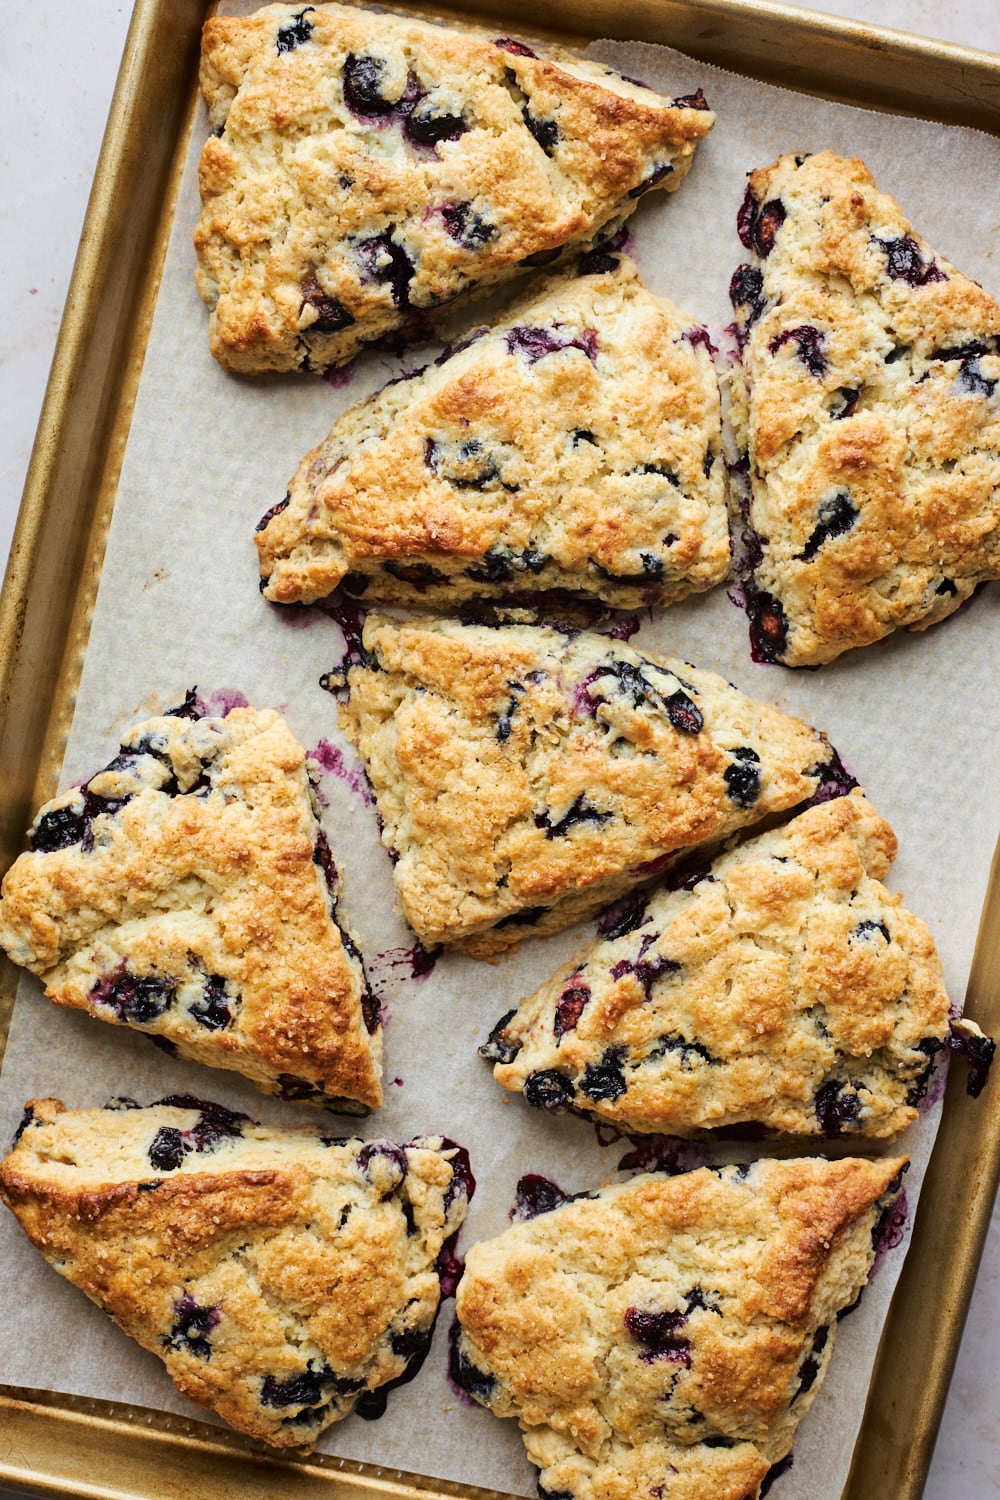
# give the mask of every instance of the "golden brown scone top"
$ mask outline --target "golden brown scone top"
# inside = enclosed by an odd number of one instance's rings
[[[399,1145],[386,1141],[335,1140],[316,1131],[268,1129],[217,1105],[178,1095],[146,1109],[122,1099],[102,1109],[65,1110],[58,1100],[30,1101],[14,1148],[0,1165],[0,1193],[32,1241],[55,1269],[111,1315],[124,1332],[161,1358],[180,1392],[242,1431],[276,1446],[310,1449],[323,1428],[400,1374],[428,1347],[440,1296],[437,1255],[465,1218],[469,1182],[460,1152],[436,1135]]]
[[[692,874],[680,890],[660,888],[613,909],[598,924],[602,937],[499,1022],[482,1054],[495,1062],[496,1080],[539,1108],[560,1112],[570,1108],[614,1124],[620,1131],[682,1135],[752,1122],[782,1133],[889,1137],[911,1123],[948,1029],[949,1001],[931,932],[880,883],[897,849],[894,834],[857,789],[849,795],[808,809],[779,829],[751,839]]]
[[[750,551],[746,563],[751,639],[757,657],[797,665],[822,663],[902,627],[922,629],[956,610],[981,581],[1000,575],[1000,308],[992,296],[939,255],[910,225],[896,202],[876,186],[864,163],[825,152],[805,157],[787,156],[751,174],[739,230],[753,259],[732,278],[743,364],[734,377],[735,421],[748,461]]]
[[[504,281],[528,264],[549,263],[568,242],[583,247],[624,222],[648,187],[677,188],[714,119],[700,95],[674,103],[598,64],[557,49],[541,54],[521,43],[471,29],[455,30],[352,6],[330,4],[304,8],[273,5],[244,18],[212,17],[204,27],[201,81],[213,130],[200,159],[202,214],[195,236],[199,292],[212,309],[211,350],[228,368],[245,372],[321,367],[349,359],[359,348],[476,286]]]
[[[770,1467],[783,1457],[822,1380],[833,1346],[837,1314],[855,1301],[873,1264],[879,1219],[893,1201],[906,1158],[759,1160],[746,1167],[706,1168],[674,1177],[644,1176],[572,1200],[469,1250],[456,1304],[461,1328],[452,1357],[453,1379],[497,1415],[518,1417],[529,1459],[540,1469],[541,1492],[581,1500],[631,1500],[650,1493],[668,1500],[753,1500]]]
[[[335,920],[339,878],[312,800],[304,750],[275,711],[237,708],[221,718],[186,709],[145,721],[130,729],[110,766],[40,808],[29,835],[30,851],[20,856],[4,879],[0,904],[0,942],[13,961],[41,976],[50,999],[100,1018],[157,1033],[195,1061],[243,1072],[263,1089],[291,1098],[316,1097],[362,1112],[381,1103],[381,1032],[378,1008],[356,947]]]
[[[393,872],[407,919],[424,943],[457,943],[486,954],[533,934],[565,927],[656,872],[656,861],[806,800],[816,791],[832,751],[818,731],[744,695],[715,675],[666,658],[649,656],[609,636],[521,625],[494,627],[428,619],[403,624],[370,614],[364,629],[365,662],[350,668],[345,728],[364,756],[384,827],[384,840],[398,857]]]

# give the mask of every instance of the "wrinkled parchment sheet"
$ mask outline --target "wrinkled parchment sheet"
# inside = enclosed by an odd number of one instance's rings
[[[341,410],[425,356],[364,356],[336,386],[314,377],[237,378],[214,365],[207,348],[207,315],[194,290],[191,235],[198,211],[195,163],[207,126],[198,114],[133,422],[62,781],[64,786],[106,764],[128,724],[179,702],[191,684],[205,697],[229,691],[284,712],[304,745],[334,744],[352,769],[358,762],[337,729],[336,704],[317,681],[343,655],[339,627],[318,611],[284,612],[263,602],[257,587],[253,525],[282,495],[301,455],[321,439]],[[889,882],[932,927],[953,999],[962,1000],[1000,812],[994,667],[1000,639],[1000,588],[986,589],[963,615],[921,636],[903,634],[813,673],[750,664],[745,619],[721,588],[644,620],[635,644],[686,658],[824,729],[900,837],[900,857]],[[582,1120],[542,1116],[496,1086],[476,1050],[498,1018],[572,953],[592,929],[532,940],[496,966],[450,956],[419,982],[411,978],[404,953],[412,941],[395,905],[389,858],[378,842],[374,811],[345,780],[326,774],[324,820],[343,879],[343,908],[386,1004],[386,1106],[358,1129],[369,1138],[441,1131],[469,1146],[479,1186],[464,1232],[464,1245],[504,1229],[519,1174],[541,1171],[572,1192],[611,1180],[628,1142],[603,1147]],[[704,88],[718,121],[678,194],[651,193],[633,219],[634,253],[647,283],[720,331],[730,318],[727,282],[743,255],[733,226],[747,171],[785,153],[829,149],[863,158],[934,248],[998,295],[997,141],[978,133],[842,107],[751,82],[651,46],[601,43],[595,54],[670,95]],[[93,1105],[123,1093],[144,1102],[185,1090],[278,1124],[315,1121],[316,1110],[263,1097],[236,1075],[167,1059],[139,1034],[50,1006],[29,976],[19,995],[0,1091],[0,1139],[9,1140],[27,1097],[56,1095],[70,1106]],[[0,1257],[7,1294],[0,1329],[0,1381],[137,1404],[190,1416],[201,1414],[176,1394],[159,1361],[125,1339],[104,1315],[46,1265],[5,1211],[0,1218]],[[536,1486],[515,1425],[463,1404],[445,1380],[446,1335],[454,1304],[445,1303],[430,1358],[416,1381],[392,1395],[386,1417],[370,1425],[354,1416],[329,1430],[319,1446],[338,1455],[531,1496]],[[828,1378],[795,1441],[793,1466],[771,1492],[779,1500],[838,1496],[845,1482],[880,1331],[903,1251],[891,1252],[858,1307],[841,1325]],[[914,1158],[905,1188],[912,1209],[934,1130],[933,1110],[897,1144]],[[760,1147],[735,1144],[729,1158],[752,1156]]]

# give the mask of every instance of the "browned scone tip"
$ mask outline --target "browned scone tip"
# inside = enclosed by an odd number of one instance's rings
[[[646,1176],[580,1196],[471,1248],[457,1298],[459,1329],[452,1348],[451,1373],[458,1386],[499,1416],[518,1418],[529,1460],[539,1468],[540,1493],[575,1500],[630,1500],[649,1494],[679,1500],[755,1500],[770,1470],[783,1459],[823,1380],[833,1348],[838,1314],[855,1302],[872,1270],[882,1223],[896,1201],[906,1157],[768,1160],[668,1177]]]
[[[52,1001],[165,1038],[185,1058],[243,1073],[264,1090],[288,1098],[313,1098],[357,1114],[381,1104],[381,1032],[378,1007],[356,946],[337,916],[338,878],[311,788],[304,750],[276,711],[237,707],[223,717],[202,714],[192,693],[181,708],[134,725],[107,768],[41,807],[29,832],[29,850],[18,858],[2,882],[0,943],[12,960],[40,976]]]
[[[438,1135],[404,1143],[334,1139],[315,1130],[271,1130],[223,1107],[181,1095],[144,1109],[124,1098],[101,1109],[64,1110],[58,1099],[30,1100],[10,1154],[0,1165],[0,1194],[49,1264],[112,1316],[124,1332],[161,1358],[179,1391],[241,1431],[276,1446],[310,1450],[323,1428],[360,1405],[372,1414],[384,1400],[380,1388],[400,1378],[428,1350],[440,1297],[439,1254],[464,1219],[471,1188],[465,1153]]]
[[[313,7],[270,5],[247,17],[212,17],[204,27],[201,77],[212,133],[202,152],[199,172],[203,206],[196,234],[198,291],[211,308],[211,351],[230,369],[251,373],[338,365],[387,333],[416,324],[466,290],[500,283],[524,269],[553,262],[567,245],[583,250],[617,231],[649,188],[676,189],[714,119],[700,92],[674,101],[563,49],[533,46],[472,28],[454,29],[349,5],[323,4]]]

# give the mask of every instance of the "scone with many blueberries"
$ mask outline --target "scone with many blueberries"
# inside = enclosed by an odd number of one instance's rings
[[[838,1314],[855,1301],[872,1267],[881,1219],[895,1200],[905,1157],[872,1160],[768,1160],[668,1177],[648,1175],[577,1197],[470,1250],[456,1300],[459,1323],[451,1355],[455,1382],[498,1416],[518,1418],[529,1460],[540,1470],[539,1494],[563,1500],[755,1500],[769,1471],[789,1452],[797,1425],[810,1407],[830,1362]]]
[[[441,1293],[438,1257],[464,1219],[472,1183],[464,1152],[437,1135],[406,1143],[337,1139],[309,1129],[267,1129],[221,1106],[177,1095],[145,1109],[124,1098],[98,1109],[65,1110],[57,1099],[29,1102],[14,1148],[0,1165],[0,1194],[51,1266],[110,1314],[123,1331],[160,1358],[180,1392],[240,1430],[277,1447],[311,1448],[324,1428],[359,1405],[376,1415],[387,1385],[415,1373],[429,1346]]]
[[[211,306],[211,351],[229,369],[245,372],[321,368],[346,361],[365,345],[413,323],[470,289],[496,284],[524,269],[554,261],[566,245],[584,248],[620,227],[649,188],[676,189],[714,120],[701,94],[671,100],[563,49],[535,47],[470,28],[458,30],[348,4],[270,5],[246,17],[211,17],[204,27],[201,76],[212,132],[200,158],[201,216],[195,235],[200,295]]]
[[[599,924],[600,940],[501,1020],[482,1052],[495,1063],[496,1081],[549,1111],[577,1110],[627,1132],[660,1132],[674,1136],[750,1123],[781,1133],[889,1137],[910,1124],[948,1032],[949,1002],[932,934],[881,882],[897,850],[892,829],[858,791],[808,809],[778,829],[751,839],[692,874],[680,890],[659,888],[609,912]]]
[[[633,265],[614,254],[589,255],[582,275],[551,278],[490,327],[478,327],[431,365],[391,384],[342,415],[325,441],[302,459],[286,499],[266,515],[257,536],[264,596],[280,603],[315,601],[341,585],[353,598],[454,610],[476,597],[544,607],[552,590],[625,608],[664,604],[720,582],[729,570],[729,538],[723,474],[719,391],[706,330],[669,303],[646,292]]]
[[[197,1062],[242,1072],[264,1090],[289,1098],[313,1097],[356,1114],[381,1104],[381,1014],[355,943],[337,920],[338,876],[312,794],[304,751],[279,713],[238,707],[223,717],[204,715],[193,692],[179,709],[133,726],[108,767],[41,807],[29,832],[29,851],[17,858],[0,887],[0,943],[13,961],[40,976],[50,999],[100,1019],[146,1031]]]
[[[429,618],[400,623],[372,614],[365,623],[359,659],[345,669],[350,699],[343,713],[344,728],[365,759],[406,918],[424,943],[456,945],[485,956],[535,934],[557,930],[600,909],[628,888],[653,877],[678,850],[707,842],[812,798],[823,784],[835,757],[823,736],[802,722],[745,696],[721,678],[678,661],[646,654],[609,635],[524,625],[497,627]]]
[[[824,153],[786,157],[751,174],[739,221],[739,233],[752,258],[731,279],[741,363],[734,373],[734,417],[747,464],[743,522],[745,589],[755,658],[796,666],[821,664],[903,628],[921,630],[955,611],[982,581],[1000,576],[1000,307],[991,295],[945,260],[912,228],[894,199],[878,189],[864,163]]]

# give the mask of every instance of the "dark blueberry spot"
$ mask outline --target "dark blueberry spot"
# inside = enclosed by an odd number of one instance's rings
[[[969,1029],[960,1022],[951,1022],[945,1044],[952,1054],[964,1057],[968,1065],[967,1092],[971,1097],[978,1097],[985,1087],[996,1050],[996,1043],[991,1037]]]
[[[888,275],[893,279],[902,280],[912,287],[920,287],[933,282],[940,282],[949,279],[933,260],[924,263],[917,244],[909,235],[886,240],[873,235],[872,239],[886,255]]]
[[[829,540],[844,534],[854,526],[859,513],[846,490],[840,490],[820,505],[817,524],[800,556],[801,560],[811,561],[823,545]]]
[[[582,275],[611,273],[618,269],[619,263],[618,253],[624,249],[628,238],[628,226],[622,225],[613,235],[599,241],[581,257],[578,267],[578,274]]]
[[[640,630],[640,621],[637,615],[631,614],[618,619],[607,633],[611,638],[621,641],[626,642]]]
[[[225,979],[218,975],[206,975],[203,996],[188,1008],[193,1019],[210,1031],[218,1031],[229,1027],[233,1020],[233,996],[230,992]]]
[[[255,532],[259,533],[265,529],[273,518],[282,513],[287,509],[290,502],[290,493],[286,493],[284,499],[273,506],[261,517],[255,528]]]
[[[445,1137],[444,1147],[453,1151],[450,1160],[452,1176],[445,1193],[443,1205],[446,1215],[459,1196],[464,1196],[467,1200],[471,1200],[476,1190],[476,1179],[472,1169],[470,1156],[467,1148]]]
[[[679,972],[681,966],[678,962],[663,955],[648,960],[645,956],[656,940],[654,934],[648,934],[642,939],[637,957],[618,960],[611,968],[610,973],[615,982],[630,974],[636,978],[642,987],[646,999],[650,1000],[654,983],[663,976]]]
[[[623,1067],[626,1056],[626,1050],[623,1046],[606,1049],[600,1062],[586,1066],[579,1088],[589,1098],[595,1101],[613,1101],[621,1097],[627,1090]]]
[[[456,446],[442,447],[429,438],[425,443],[424,463],[455,488],[482,491],[495,484],[511,493],[516,492],[520,486],[505,483],[501,476],[501,460],[477,438],[470,438]],[[510,576],[517,565],[515,556],[509,548],[497,544],[484,555],[481,573],[468,568],[467,576],[481,576],[490,581],[499,581]]]
[[[829,413],[832,420],[841,420],[845,419],[853,414],[860,398],[860,389],[841,387],[834,394],[833,403],[829,408]]]
[[[935,592],[939,595],[954,596],[957,592],[957,588],[955,584],[952,580],[945,578],[937,585]]]
[[[730,299],[736,309],[745,309],[745,325],[748,329],[761,315],[766,305],[763,293],[763,280],[761,272],[748,263],[737,268],[730,281],[729,290]]]
[[[859,1119],[862,1106],[857,1090],[859,1085],[842,1080],[830,1079],[818,1089],[815,1096],[815,1112],[822,1131],[827,1136],[837,1136]]]
[[[569,1108],[573,1100],[574,1090],[571,1080],[556,1069],[534,1071],[527,1079],[524,1090],[525,1099],[531,1106],[555,1113],[562,1112]]]
[[[378,670],[378,659],[363,646],[363,630],[366,612],[354,602],[335,593],[322,604],[323,612],[338,625],[344,638],[345,651],[340,666],[321,676],[320,685],[326,690],[336,694],[346,687],[348,673],[352,667],[358,666],[373,670]]]
[[[74,811],[69,806],[52,810],[41,817],[29,834],[29,847],[36,852],[51,852],[81,842],[84,836],[85,822],[83,813]]]
[[[988,399],[992,397],[998,382],[983,375],[979,363],[978,357],[964,359],[959,370],[958,381],[959,387],[966,392],[982,395]]]
[[[595,332],[591,329],[584,329],[579,338],[568,338],[557,334],[556,330],[537,327],[516,326],[505,334],[508,353],[520,355],[530,366],[547,355],[569,349],[577,349],[585,353],[592,363],[596,362],[598,346]]]
[[[426,145],[435,145],[441,141],[458,139],[469,127],[463,118],[450,113],[431,95],[426,95],[416,103],[406,119],[404,133],[416,142]]]
[[[593,432],[587,429],[575,429],[571,435],[573,448],[578,447],[580,444],[585,443],[595,446],[600,446],[598,440]]]
[[[746,187],[744,196],[737,215],[737,232],[740,240],[744,247],[749,250],[753,248],[752,236],[753,224],[756,214],[757,204],[749,182]]]
[[[844,765],[839,755],[835,750],[831,750],[829,761],[812,768],[808,774],[819,778],[817,789],[808,800],[808,806],[819,805],[845,795],[860,784]]]
[[[181,718],[195,721],[204,716],[204,710],[197,696],[197,690],[195,686],[186,691],[183,702],[179,705],[166,711],[165,716]]]
[[[465,1266],[464,1259],[456,1251],[458,1232],[443,1243],[436,1261],[436,1269],[439,1279],[442,1299],[454,1296],[463,1274]]]
[[[391,1184],[383,1195],[394,1192],[406,1178],[408,1167],[405,1151],[401,1148],[388,1141],[375,1141],[363,1146],[357,1157],[358,1168],[369,1182],[375,1185],[377,1180],[373,1170],[373,1163],[380,1160],[388,1163],[388,1171]]]
[[[777,1479],[790,1470],[793,1465],[792,1455],[789,1454],[770,1468],[760,1487],[758,1500],[763,1500],[770,1491]],[[752,1497],[747,1497],[747,1500],[752,1500]]]
[[[467,1394],[480,1404],[487,1404],[496,1391],[497,1381],[493,1375],[478,1368],[466,1354],[461,1344],[461,1328],[457,1320],[453,1324],[449,1334],[449,1375],[452,1382],[457,1389]]]
[[[522,105],[522,118],[530,133],[547,157],[551,158],[560,138],[556,122],[552,119],[539,118],[533,114],[527,102]]]
[[[536,58],[537,54],[524,43],[512,38],[495,38],[495,44],[507,53],[530,58]]]
[[[710,1435],[700,1440],[702,1446],[710,1448],[727,1448],[735,1446],[736,1440],[722,1435]]]
[[[182,1108],[197,1108],[200,1114],[194,1125],[182,1133],[185,1139],[196,1152],[211,1151],[224,1140],[242,1137],[242,1124],[249,1121],[249,1117],[244,1113],[233,1111],[216,1103],[200,1100],[188,1095],[169,1096],[159,1103]]]
[[[754,805],[760,796],[761,786],[760,757],[755,751],[748,747],[739,747],[732,751],[733,761],[722,774],[728,795],[737,806],[743,809],[748,809]]]
[[[601,937],[609,941],[625,936],[643,925],[648,919],[646,894],[639,892],[629,892],[606,910],[599,919],[596,925],[596,930]]]
[[[322,872],[328,895],[331,917],[336,910],[338,902],[338,873],[325,830],[319,826],[316,830],[312,861]]]
[[[177,982],[155,974],[141,976],[130,973],[123,963],[114,972],[95,982],[87,997],[94,1005],[109,1008],[121,1023],[136,1025],[149,1024],[165,1012],[176,1000]]]
[[[423,592],[429,587],[447,582],[446,576],[432,565],[424,563],[405,564],[386,560],[382,565],[384,572],[399,581],[409,584],[418,592]]]
[[[690,1340],[679,1335],[679,1331],[688,1321],[686,1312],[651,1312],[630,1306],[623,1317],[626,1330],[644,1347],[640,1359],[647,1364],[659,1359],[667,1359],[691,1368]]]
[[[24,1133],[35,1120],[36,1116],[32,1106],[28,1105],[24,1110],[21,1119],[15,1132],[11,1144],[11,1150],[19,1142]]]
[[[180,1300],[174,1302],[175,1320],[168,1334],[162,1340],[164,1345],[209,1359],[211,1352],[208,1335],[220,1323],[221,1313],[218,1305],[202,1307],[186,1292]]]
[[[396,109],[398,101],[389,100],[382,94],[381,89],[386,71],[386,62],[367,55],[358,56],[350,52],[345,61],[343,79],[343,90],[345,102],[350,110],[356,114],[364,116],[378,116],[390,114]]]
[[[829,1327],[821,1326],[814,1335],[811,1348],[809,1353],[799,1368],[799,1383],[793,1401],[800,1395],[811,1389],[819,1373],[822,1354],[827,1344],[829,1336]]]
[[[181,1132],[178,1128],[165,1126],[158,1129],[148,1149],[147,1154],[152,1165],[159,1171],[172,1171],[179,1168],[188,1149]]]
[[[754,221],[752,236],[753,247],[762,258],[766,258],[773,248],[776,233],[785,221],[786,213],[783,203],[779,200],[770,200],[763,205]]]
[[[674,169],[672,163],[659,163],[654,165],[652,170],[641,182],[631,189],[628,195],[629,198],[637,198],[654,188],[672,174]]]
[[[554,1021],[554,1032],[557,1043],[561,1041],[562,1037],[568,1032],[576,1029],[580,1017],[591,996],[590,987],[584,983],[571,983],[561,994],[555,1008]]]
[[[509,1216],[516,1221],[523,1222],[552,1211],[572,1200],[553,1180],[537,1174],[527,1174],[520,1177],[517,1183],[515,1207]]]
[[[710,1311],[719,1316],[723,1316],[717,1295],[706,1291],[700,1286],[695,1286],[686,1294],[685,1301],[688,1314],[693,1310],[698,1309]]]
[[[876,932],[880,932],[887,943],[890,941],[890,934],[885,922],[872,919],[865,919],[856,926],[850,934],[850,941],[859,940],[865,940]]]
[[[325,293],[314,278],[302,285],[303,307],[308,305],[316,311],[316,317],[305,331],[325,335],[333,334],[353,325],[356,319],[338,299]],[[286,502],[275,509],[283,509],[288,499],[286,495]]]
[[[611,811],[600,810],[588,802],[585,794],[581,793],[559,820],[552,824],[549,812],[536,813],[534,820],[536,828],[544,829],[547,839],[567,836],[569,829],[576,824],[587,822],[602,823],[613,819],[614,815]]]
[[[555,247],[541,250],[522,258],[520,263],[524,266],[530,268],[536,268],[552,264],[560,258],[565,247],[561,245]]]
[[[825,349],[825,334],[814,326],[806,324],[794,328],[786,329],[769,341],[768,348],[772,354],[777,353],[780,348],[789,343],[796,345],[796,355],[814,377],[820,377],[826,372],[828,365]]]
[[[393,226],[382,234],[357,243],[357,252],[362,265],[364,280],[389,287],[395,307],[405,309],[409,307],[409,288],[414,272],[414,266],[406,250],[392,238]]]
[[[515,681],[511,681],[507,684],[511,691],[511,696],[505,708],[498,717],[496,737],[500,743],[505,743],[510,737],[513,717],[517,710],[520,696],[524,693],[524,685]]]
[[[667,712],[671,723],[681,733],[695,735],[701,731],[704,721],[700,711],[684,691],[678,690],[666,699]]]
[[[673,107],[700,110],[708,110],[709,106],[705,98],[703,90],[699,87],[694,93],[675,97],[672,101]]]
[[[497,227],[479,212],[468,202],[460,202],[445,206],[441,211],[447,234],[465,249],[478,249],[498,234]]]
[[[285,1101],[292,1102],[304,1100],[321,1100],[325,1098],[323,1091],[320,1087],[295,1075],[284,1073],[278,1076],[278,1096]]]
[[[688,1068],[691,1064],[691,1058],[698,1057],[711,1064],[719,1062],[703,1044],[691,1041],[678,1034],[662,1035],[655,1049],[646,1055],[644,1061],[649,1061],[663,1057],[668,1052],[676,1052],[680,1054],[682,1067]],[[746,1134],[746,1129],[741,1124],[739,1134]]]
[[[505,1064],[513,1062],[521,1049],[523,1043],[508,1038],[504,1030],[517,1013],[516,1009],[512,1009],[503,1015],[490,1033],[486,1043],[479,1048],[479,1054],[488,1061]]]
[[[542,906],[524,907],[523,909],[509,914],[493,925],[498,929],[507,928],[517,926],[531,926],[537,924],[550,908]],[[501,886],[507,882],[502,878],[500,882]]]
[[[216,138],[221,138],[225,130],[225,122],[223,122],[212,128],[210,135]]]
[[[906,1103],[911,1106],[915,1106],[925,1097],[934,1072],[937,1055],[944,1049],[944,1043],[933,1037],[927,1037],[918,1042],[915,1049],[927,1058],[926,1066],[918,1073],[906,1096]]]
[[[325,1368],[318,1371],[308,1369],[281,1379],[268,1375],[263,1380],[260,1398],[261,1405],[279,1409],[291,1406],[316,1407],[324,1401],[323,1386],[331,1380],[332,1372]]]
[[[747,586],[747,607],[750,629],[751,659],[757,663],[773,663],[779,661],[787,646],[788,622],[780,601],[769,593]]]
[[[313,25],[304,18],[315,7],[306,7],[295,16],[291,23],[278,31],[276,39],[276,46],[279,54],[290,52],[300,45],[309,40],[313,30]]]

